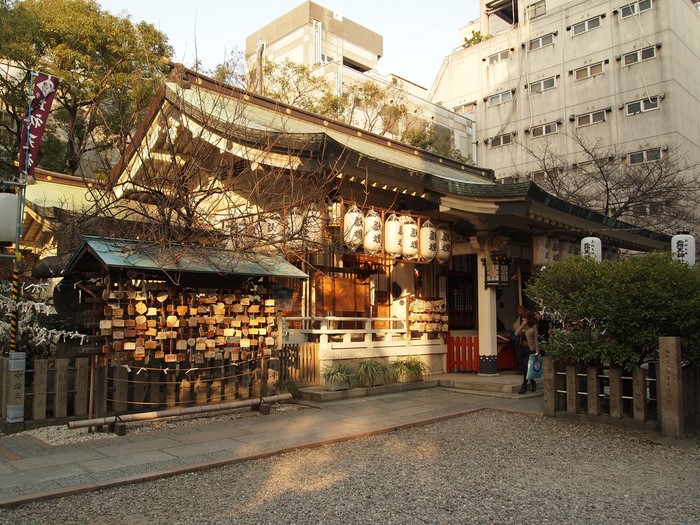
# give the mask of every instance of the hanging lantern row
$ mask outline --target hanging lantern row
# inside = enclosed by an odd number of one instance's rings
[[[451,239],[449,230],[443,227],[437,228],[428,219],[419,226],[415,218],[407,215],[388,214],[382,226],[382,218],[375,210],[371,209],[364,214],[357,205],[352,204],[348,209],[343,218],[343,242],[350,250],[354,251],[363,246],[365,253],[372,255],[380,252],[383,246],[384,252],[391,257],[400,258],[407,260],[420,260],[428,262],[436,258],[439,262],[444,263],[449,259],[451,252]]]

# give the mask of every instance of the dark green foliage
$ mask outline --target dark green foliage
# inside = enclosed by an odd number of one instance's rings
[[[684,359],[700,364],[700,270],[671,259],[670,254],[647,254],[625,260],[597,262],[586,258],[571,258],[545,269],[527,285],[526,294],[537,304],[544,308],[547,316],[560,327],[550,330],[550,340],[542,346],[554,359],[571,358],[579,362],[607,362],[631,369],[656,356],[659,336],[677,336],[682,338]]]

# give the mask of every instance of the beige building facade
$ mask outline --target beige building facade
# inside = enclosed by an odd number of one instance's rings
[[[674,152],[690,166],[700,161],[700,101],[697,87],[700,83],[700,16],[697,3],[687,0],[589,0],[481,1],[481,17],[462,28],[458,42],[471,41],[471,45],[461,45],[445,58],[428,99],[450,110],[468,113],[476,121],[476,138],[479,163],[494,169],[497,178],[506,181],[529,179],[537,181],[546,175],[528,151],[551,150],[575,163],[583,160],[580,149],[569,137],[577,133],[627,158],[628,163],[646,162]]]
[[[307,1],[246,37],[246,58],[252,70],[264,59],[280,64],[287,59],[307,66],[316,75],[323,76],[335,89],[337,94],[341,94],[345,86],[354,83],[372,81],[383,87],[392,86],[400,89],[402,98],[409,107],[409,115],[396,127],[389,130],[386,135],[397,141],[408,127],[429,124],[437,133],[452,133],[455,148],[465,158],[470,158],[476,163],[474,140],[474,124],[468,117],[427,101],[428,89],[407,79],[392,74],[386,75],[380,74],[377,69],[379,61],[384,53],[382,36],[329,9],[310,1]]]

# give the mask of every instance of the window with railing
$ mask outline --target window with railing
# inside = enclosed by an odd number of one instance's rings
[[[649,46],[638,50],[627,53],[622,56],[623,66],[628,66],[642,61],[649,60],[656,58],[656,46]]]
[[[508,91],[504,91],[493,95],[488,98],[489,106],[496,106],[508,102],[512,100],[512,93],[509,89]]]
[[[492,54],[488,58],[489,65],[493,65],[500,62],[508,60],[510,57],[510,50],[507,49],[498,53]]]
[[[574,78],[576,81],[581,80],[602,74],[604,71],[603,66],[604,62],[599,62],[583,67],[574,70]]]
[[[546,4],[545,0],[540,0],[529,5],[527,8],[528,15],[530,19],[533,19],[542,16],[546,13]]]
[[[637,165],[650,162],[655,162],[661,160],[662,156],[662,148],[658,147],[657,148],[653,148],[639,151],[628,154],[628,165]]]
[[[597,28],[601,27],[601,16],[597,16],[592,18],[576,24],[572,25],[573,35],[576,36],[582,34]]]
[[[588,113],[579,115],[576,118],[576,123],[577,127],[582,127],[604,122],[606,121],[606,110],[599,110],[592,112]]]
[[[533,51],[549,45],[553,45],[554,33],[550,33],[534,39],[533,39],[528,42],[528,47],[529,51]]]
[[[540,137],[557,133],[558,129],[558,122],[551,122],[541,125],[532,127],[530,131],[533,137]]]
[[[503,134],[495,136],[491,139],[491,147],[494,148],[501,147],[512,143],[513,137],[511,133],[506,133],[508,134]]]
[[[627,103],[625,107],[627,116],[635,115],[640,113],[657,110],[660,108],[660,97],[656,96],[651,97]]]
[[[555,76],[533,82],[529,84],[530,93],[537,93],[551,89],[556,88],[555,81]]]
[[[620,10],[620,16],[622,19],[627,18],[652,9],[653,5],[652,0],[637,0],[621,7]]]

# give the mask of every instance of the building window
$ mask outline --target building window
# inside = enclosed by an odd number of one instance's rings
[[[545,0],[540,0],[528,6],[528,14],[530,19],[533,19],[543,15],[546,13],[546,4]]]
[[[578,35],[600,27],[601,25],[601,18],[602,17],[598,16],[579,23],[573,25],[573,35],[576,36]]]
[[[455,107],[453,110],[454,113],[461,114],[466,114],[474,111],[476,107],[476,102],[473,102],[465,104]]]
[[[512,92],[509,90],[490,96],[488,100],[490,106],[496,106],[512,100]]]
[[[648,10],[651,10],[653,6],[652,4],[652,0],[638,0],[620,8],[620,14],[622,19],[635,15]]]
[[[649,162],[653,162],[661,160],[662,156],[662,149],[659,147],[635,152],[628,154],[628,165],[636,165],[645,163]]]
[[[494,148],[504,146],[512,143],[512,136],[511,132],[506,134],[498,135],[491,139],[491,147]]]
[[[660,105],[659,96],[654,96],[648,98],[632,102],[626,103],[626,113],[628,116],[633,115],[644,112],[651,111],[659,109]]]
[[[531,132],[533,137],[539,137],[543,136],[557,133],[558,126],[557,122],[553,122],[537,126],[531,128]]]
[[[585,114],[579,115],[576,118],[576,123],[577,127],[581,127],[604,122],[606,121],[606,111],[604,110],[597,111]]]
[[[535,50],[548,45],[552,45],[553,43],[554,33],[550,33],[543,36],[529,41],[528,45],[528,49],[531,51]]]
[[[530,93],[538,93],[549,89],[553,89],[555,86],[555,77],[550,77],[545,79],[538,81],[529,84]]]
[[[626,66],[639,62],[656,58],[656,46],[650,46],[633,52],[627,53],[623,55],[623,65]]]
[[[498,53],[489,56],[488,60],[489,64],[489,65],[493,65],[499,62],[507,60],[510,58],[510,52],[509,50],[505,50]]]
[[[599,62],[594,64],[574,70],[574,77],[576,81],[602,74],[603,72],[603,62]]]

